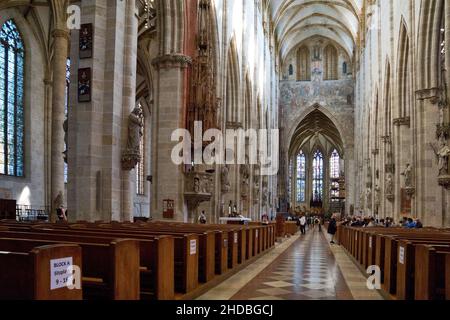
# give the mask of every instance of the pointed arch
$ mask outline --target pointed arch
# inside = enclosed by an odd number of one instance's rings
[[[324,50],[324,80],[337,80],[338,78],[338,53],[336,47],[331,44],[328,44]]]
[[[417,64],[418,84],[418,89],[435,89],[439,87],[439,81],[440,69],[435,67],[439,65],[440,30],[445,17],[444,11],[445,0],[422,0],[419,17],[419,23],[417,53],[418,61],[425,61],[428,63],[421,63]]]
[[[399,41],[397,71],[397,84],[399,101],[397,113],[398,117],[406,117],[410,115],[411,91],[410,62],[410,41],[407,26],[405,21],[403,17],[402,17],[400,25]]]
[[[236,46],[235,37],[231,41],[228,49],[227,58],[226,81],[226,118],[225,116],[227,122],[239,122],[239,111],[238,107],[239,105],[238,101],[239,95],[239,64]]]
[[[310,49],[306,46],[302,46],[298,49],[297,54],[297,81],[310,81],[311,79],[311,64]]]
[[[25,46],[18,28],[13,19],[9,19],[0,26],[0,175],[6,175],[20,177],[24,177],[24,137],[25,125],[24,112]]]

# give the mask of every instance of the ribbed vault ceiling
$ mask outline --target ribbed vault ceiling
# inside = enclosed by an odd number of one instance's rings
[[[340,154],[343,154],[343,143],[339,131],[331,120],[323,113],[321,111],[315,110],[306,117],[299,125],[294,133],[290,148],[290,154],[296,154],[304,145],[312,140],[317,140],[319,136],[323,136],[332,145],[338,150]]]
[[[353,50],[355,46],[359,24],[359,16],[363,0],[270,0],[272,18],[275,25],[275,31],[279,41],[280,57],[284,60],[291,50],[295,48],[305,40],[315,36],[321,36],[339,43],[347,52],[350,57],[353,55]]]

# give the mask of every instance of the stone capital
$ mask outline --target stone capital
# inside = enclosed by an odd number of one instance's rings
[[[185,68],[191,65],[192,63],[192,58],[188,56],[181,54],[166,54],[168,55],[163,55],[156,58],[152,61],[152,64],[156,67],[161,69],[174,68]]]
[[[436,87],[435,88],[431,88],[418,90],[415,92],[417,101],[418,100],[430,100],[432,104],[437,104],[440,98],[440,89]]]
[[[407,126],[409,127],[411,123],[411,118],[409,117],[400,117],[402,118],[397,118],[393,120],[393,124],[396,126]]]
[[[60,37],[64,38],[68,41],[70,41],[70,34],[67,30],[61,29],[55,29],[52,31],[52,35],[54,38],[58,38]]]

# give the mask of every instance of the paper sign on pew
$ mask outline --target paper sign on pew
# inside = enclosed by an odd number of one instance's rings
[[[405,260],[405,249],[404,247],[400,247],[399,250],[399,262],[400,264],[404,264]]]
[[[234,243],[237,244],[238,242],[238,233],[234,233]]]
[[[67,287],[70,278],[72,279],[73,274],[69,274],[69,268],[73,267],[73,257],[67,257],[65,258],[50,260],[50,275],[51,287],[50,285],[51,290],[55,290]]]
[[[195,240],[191,240],[190,243],[190,255],[195,255],[197,252],[197,241]]]

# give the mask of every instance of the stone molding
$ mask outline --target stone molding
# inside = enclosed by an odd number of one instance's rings
[[[192,58],[188,56],[181,54],[166,54],[168,55],[163,55],[153,59],[152,64],[154,66],[161,69],[174,68],[186,68],[192,64]]]
[[[393,124],[396,126],[406,126],[410,127],[411,122],[411,118],[409,117],[401,117],[393,120]]]

